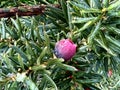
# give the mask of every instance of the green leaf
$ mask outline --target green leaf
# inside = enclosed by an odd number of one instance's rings
[[[18,55],[18,61],[22,69],[25,70],[24,65],[24,63],[19,53]]]
[[[79,83],[83,83],[83,84],[87,83],[88,84],[93,83],[97,83],[101,81],[94,79],[86,79],[84,80],[75,80]]]
[[[115,1],[117,2],[111,4],[107,9],[108,10],[112,10],[119,6],[120,4],[120,0]]]
[[[35,31],[37,35],[36,35],[38,39],[38,42],[41,43],[42,41],[42,39],[40,35],[40,34],[38,27],[36,31],[35,29]],[[43,26],[43,25],[42,24],[42,26]]]
[[[86,86],[93,90],[102,90],[96,86],[90,84],[86,84]]]
[[[111,37],[107,35],[104,36],[108,39],[106,40],[108,40],[115,45],[120,48],[120,41],[115,39],[116,38]]]
[[[50,40],[49,36],[45,30],[44,33],[45,44],[47,47],[48,52],[46,52],[50,54]]]
[[[17,20],[16,21],[18,26],[18,30],[21,35],[23,34],[22,31],[23,33],[22,29],[21,22],[18,16],[17,15]]]
[[[20,28],[17,22],[12,18],[11,19],[11,20],[14,25],[17,29],[19,32]]]
[[[93,40],[97,34],[99,30],[101,25],[101,21],[99,21],[96,26],[94,30],[92,30],[88,38],[88,43],[91,44],[92,44]]]
[[[120,57],[118,56],[114,56],[116,57],[112,57],[112,59],[120,63]]]
[[[7,88],[10,90],[14,90],[18,89],[16,80],[15,82],[11,83],[9,87]]]
[[[65,29],[66,25],[67,24],[60,24],[57,22],[55,21],[57,20],[53,18],[48,16],[48,17],[57,28],[61,29]]]
[[[28,57],[26,55],[21,49],[16,46],[11,46],[12,50],[13,49],[18,53],[19,53],[22,58],[24,58],[25,61],[28,61]]]
[[[105,26],[107,29],[108,30],[112,32],[113,33],[120,34],[120,29],[113,26],[112,26],[108,25],[110,26]]]
[[[100,44],[101,47],[105,49],[108,53],[114,56],[116,56],[116,54],[109,48],[107,46],[103,39],[102,40],[98,39],[95,38],[95,41],[99,44]]]
[[[70,11],[70,2],[68,0],[67,5],[67,13],[68,17],[69,29],[72,30],[72,25],[71,20],[72,22],[72,17]]]
[[[18,17],[18,15],[16,20],[15,21],[12,17],[11,20],[12,22],[15,27],[15,30],[18,35],[18,36],[23,35],[23,33],[21,23]]]
[[[91,3],[90,2],[91,7],[101,9],[101,1],[99,0],[92,0],[90,1]]]
[[[81,10],[82,15],[83,14],[88,13],[102,13],[102,11],[98,9],[90,9],[86,10]]]
[[[102,16],[98,16],[96,19],[89,21],[85,24],[84,25],[83,27],[82,27],[78,30],[74,32],[74,34],[78,34],[91,26],[97,22],[101,17]]]
[[[6,32],[12,37],[10,38],[17,39],[18,37],[17,32],[13,29],[12,31],[11,28],[9,26],[5,25],[6,29]]]
[[[41,62],[41,60],[47,52],[47,47],[45,47],[38,58],[37,59],[37,64],[39,65]]]
[[[109,44],[109,48],[115,52],[116,54],[120,54],[120,48],[115,45],[116,44],[110,43]]]
[[[108,15],[112,17],[120,17],[120,11],[110,11],[112,12],[108,12]]]
[[[54,86],[55,90],[59,90],[58,89],[55,83],[51,78],[51,77],[46,74],[43,75],[46,80],[52,85]]]
[[[47,63],[48,67],[49,66],[57,64],[64,62],[64,59],[60,58],[56,58],[58,59],[49,59]]]
[[[103,64],[104,68],[106,77],[108,73],[109,62],[107,61],[110,60],[106,57],[104,57],[103,60],[104,66]]]
[[[60,0],[61,5],[64,16],[66,20],[66,23],[68,21],[68,17],[67,8],[65,0]]]
[[[29,60],[33,57],[31,56],[36,56],[29,42],[26,40],[26,54]]]
[[[6,31],[5,22],[3,18],[1,23],[2,25],[2,38],[5,39],[6,37]]]
[[[65,70],[74,71],[78,71],[78,68],[77,70],[74,66],[66,65],[68,64],[57,63],[57,66]]]
[[[27,78],[29,77],[25,78],[25,82],[27,85],[28,87],[29,85],[30,90],[39,90],[35,83],[29,78]]]
[[[78,17],[73,17],[72,23],[83,23],[88,22],[97,18],[98,17],[88,17],[84,18]]]
[[[82,78],[78,77],[80,78],[76,78],[76,81],[79,83],[87,84],[100,82],[102,80],[102,76],[98,74],[92,73],[84,73],[86,74],[82,74],[84,75],[80,77],[84,77]]]
[[[4,60],[7,66],[7,68],[8,68],[13,72],[15,72],[15,70],[11,61],[8,57],[8,55],[4,54],[3,56],[3,60]]]
[[[62,20],[60,21],[66,22],[65,17],[63,17],[64,15],[61,9],[52,7],[50,6],[47,7],[50,9],[50,12],[46,12],[44,13],[52,17],[53,18],[57,19],[58,20]],[[54,14],[55,14],[55,15],[54,16]]]
[[[30,23],[30,35],[29,33],[30,36],[29,37],[34,40],[35,35],[34,34],[34,27],[35,23],[34,18],[33,16]]]
[[[35,65],[37,66],[33,66],[32,65],[31,70],[37,71],[38,70],[42,70],[46,68],[46,66],[44,65]]]
[[[109,0],[103,0],[102,2],[104,7],[108,7],[109,3]]]
[[[41,52],[42,51],[40,46],[37,44],[33,42],[29,42],[30,46],[39,52]]]
[[[74,73],[74,75],[77,79],[78,78],[85,76],[85,72],[83,71],[79,71],[81,72],[77,71],[79,72]]]
[[[77,3],[73,1],[72,1],[69,3],[75,7],[72,8],[76,7],[81,10],[83,9],[86,10],[90,8],[89,6],[84,4],[81,2]]]

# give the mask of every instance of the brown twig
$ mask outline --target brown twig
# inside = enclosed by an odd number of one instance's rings
[[[29,16],[43,14],[45,10],[45,8],[48,6],[44,5],[38,5],[36,6],[24,6],[9,8],[0,8],[0,18],[5,17],[10,17],[18,15],[19,16]],[[59,7],[59,5],[51,5],[54,7]]]

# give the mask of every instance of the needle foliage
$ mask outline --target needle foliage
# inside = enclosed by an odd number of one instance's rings
[[[9,18],[1,18],[0,21],[0,89],[3,90],[120,90],[120,82],[119,78],[120,70],[120,14],[120,0],[6,0],[1,0],[0,7],[2,8],[25,5],[37,5],[42,4],[47,5],[46,10],[45,8],[44,14],[35,16],[29,16],[19,17],[17,16]],[[77,51],[74,57],[68,62],[64,61],[64,59],[55,57],[54,52],[54,47],[56,42],[62,39],[67,39],[65,38],[70,38],[77,46]],[[61,6],[58,8],[53,6],[50,4],[58,4]]]

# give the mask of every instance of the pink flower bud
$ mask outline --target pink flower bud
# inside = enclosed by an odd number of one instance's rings
[[[113,73],[111,68],[108,72],[108,77],[111,77]]]
[[[56,43],[55,48],[55,54],[58,58],[62,58],[66,60],[70,60],[75,54],[76,52],[76,48],[77,46],[69,39],[64,39],[60,40],[60,41]]]

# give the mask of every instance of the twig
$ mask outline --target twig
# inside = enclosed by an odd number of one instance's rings
[[[48,5],[39,5],[35,6],[22,6],[18,7],[6,8],[0,8],[0,18],[5,17],[5,18],[8,17],[17,16],[15,15],[22,16],[30,16],[42,14],[44,13],[45,9],[47,6]],[[52,5],[53,7],[57,7],[58,9],[59,5]]]

